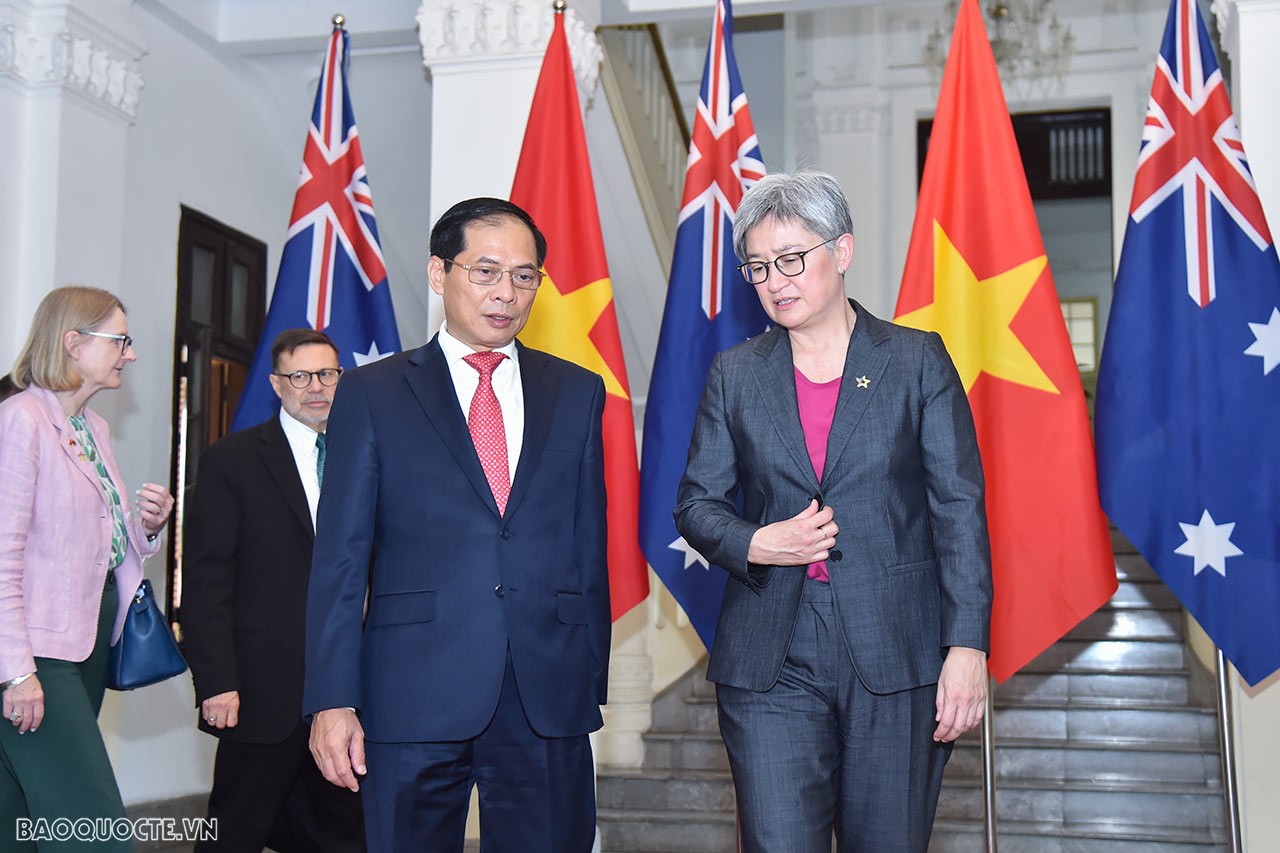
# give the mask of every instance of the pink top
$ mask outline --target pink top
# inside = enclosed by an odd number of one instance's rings
[[[841,382],[840,377],[825,383],[813,383],[797,369],[794,368],[799,415],[809,459],[820,482],[823,475],[829,435],[837,403]],[[807,571],[808,577],[823,582],[830,582],[825,560],[810,564]]]

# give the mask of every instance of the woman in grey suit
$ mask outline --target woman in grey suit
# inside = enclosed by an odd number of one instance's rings
[[[986,706],[991,581],[982,471],[968,400],[940,336],[887,324],[844,295],[844,276],[853,256],[849,206],[836,180],[822,173],[768,175],[745,193],[732,235],[741,271],[776,327],[718,356],[708,375],[674,515],[679,531],[705,558],[729,571],[708,677],[717,684],[720,723],[734,776],[744,852],[829,853],[833,829],[841,851],[926,851],[950,742],[980,722]]]

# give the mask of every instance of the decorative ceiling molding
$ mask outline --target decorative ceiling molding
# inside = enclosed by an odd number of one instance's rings
[[[823,134],[844,133],[870,133],[887,134],[889,127],[887,106],[849,105],[829,105],[819,108],[816,117],[819,132]]]
[[[1280,13],[1280,0],[1212,0],[1210,5],[1211,11],[1215,16],[1220,42],[1229,59],[1234,62],[1239,60],[1240,37],[1239,24],[1242,8],[1248,13]]]
[[[1221,44],[1223,49],[1228,55],[1230,59],[1234,61],[1238,52],[1238,15],[1237,4],[1232,0],[1212,0],[1210,7],[1211,11],[1215,16]]]
[[[31,90],[58,87],[84,97],[131,124],[136,118],[143,81],[137,61],[141,51],[133,51],[134,55],[123,55],[119,44],[107,44],[104,40],[82,31],[81,26],[51,30],[37,28],[19,19],[0,20],[0,76],[12,79]]]
[[[534,5],[524,0],[423,0],[416,17],[424,65],[430,69],[454,62],[481,59],[492,61],[506,57],[526,59],[531,55],[539,57],[545,52],[554,24],[552,6],[544,1]],[[571,8],[566,12],[566,34],[577,80],[585,92],[594,93],[604,52],[594,33]]]

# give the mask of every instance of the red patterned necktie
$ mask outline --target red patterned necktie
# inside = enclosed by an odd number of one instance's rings
[[[511,487],[509,471],[508,450],[501,407],[493,389],[492,374],[506,355],[495,351],[473,353],[464,357],[464,361],[479,373],[479,384],[471,402],[468,417],[468,425],[480,461],[500,513],[504,513]]]

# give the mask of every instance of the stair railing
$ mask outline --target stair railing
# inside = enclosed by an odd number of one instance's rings
[[[656,250],[665,270],[669,275],[690,139],[688,127],[657,27],[647,24],[600,27],[598,32],[604,53],[601,78],[606,92]]]

